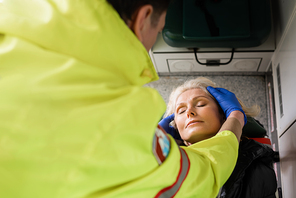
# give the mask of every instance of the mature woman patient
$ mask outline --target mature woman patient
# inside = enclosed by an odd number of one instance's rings
[[[253,117],[258,115],[260,111],[259,107],[255,105],[250,108],[245,106],[238,98],[238,100],[247,117],[247,122],[243,129],[242,136],[240,140],[238,160],[234,170],[228,180],[220,190],[218,197],[221,198],[275,198],[275,194],[277,186],[276,176],[272,166],[274,153],[270,146],[259,142],[266,142],[266,130]],[[216,135],[219,131],[226,118],[225,114],[216,100],[207,89],[208,86],[215,87],[215,83],[204,77],[200,77],[186,82],[182,85],[176,88],[171,94],[164,120],[171,121],[168,132],[174,137],[179,145],[189,146],[212,137]]]

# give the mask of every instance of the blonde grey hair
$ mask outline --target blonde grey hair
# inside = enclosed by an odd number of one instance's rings
[[[188,90],[194,89],[198,88],[203,90],[207,94],[215,100],[215,99],[206,89],[208,86],[217,87],[215,83],[208,79],[204,77],[198,77],[198,78],[187,81],[183,84],[174,89],[170,95],[169,100],[167,107],[166,113],[165,113],[164,117],[166,117],[174,113],[175,112],[176,104],[178,97],[183,93]],[[242,108],[246,115],[246,116],[253,117],[257,116],[260,112],[260,107],[257,105],[253,105],[252,107],[248,107],[238,98],[237,98]],[[174,121],[170,124],[176,128]]]

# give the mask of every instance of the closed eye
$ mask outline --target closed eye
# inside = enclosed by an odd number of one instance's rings
[[[182,107],[178,109],[177,110],[178,114],[181,114],[185,112],[186,110],[186,108]]]
[[[181,110],[183,111],[179,111],[178,114],[181,114],[185,112],[185,110]]]

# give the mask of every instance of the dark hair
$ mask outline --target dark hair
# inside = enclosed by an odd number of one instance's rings
[[[153,9],[152,21],[152,25],[157,25],[160,15],[165,11],[166,11],[171,0],[107,0],[114,8],[125,22],[127,22],[127,20],[131,20],[134,13],[141,7],[145,5],[152,5]]]

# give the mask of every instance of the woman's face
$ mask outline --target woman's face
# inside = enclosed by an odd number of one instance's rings
[[[223,115],[219,113],[219,108],[217,103],[204,91],[201,89],[197,88],[195,89],[187,90],[179,96],[176,103],[175,116],[175,121],[179,132],[182,139],[191,144],[195,143],[202,140],[207,139],[214,136],[218,132],[221,127],[223,123]]]

